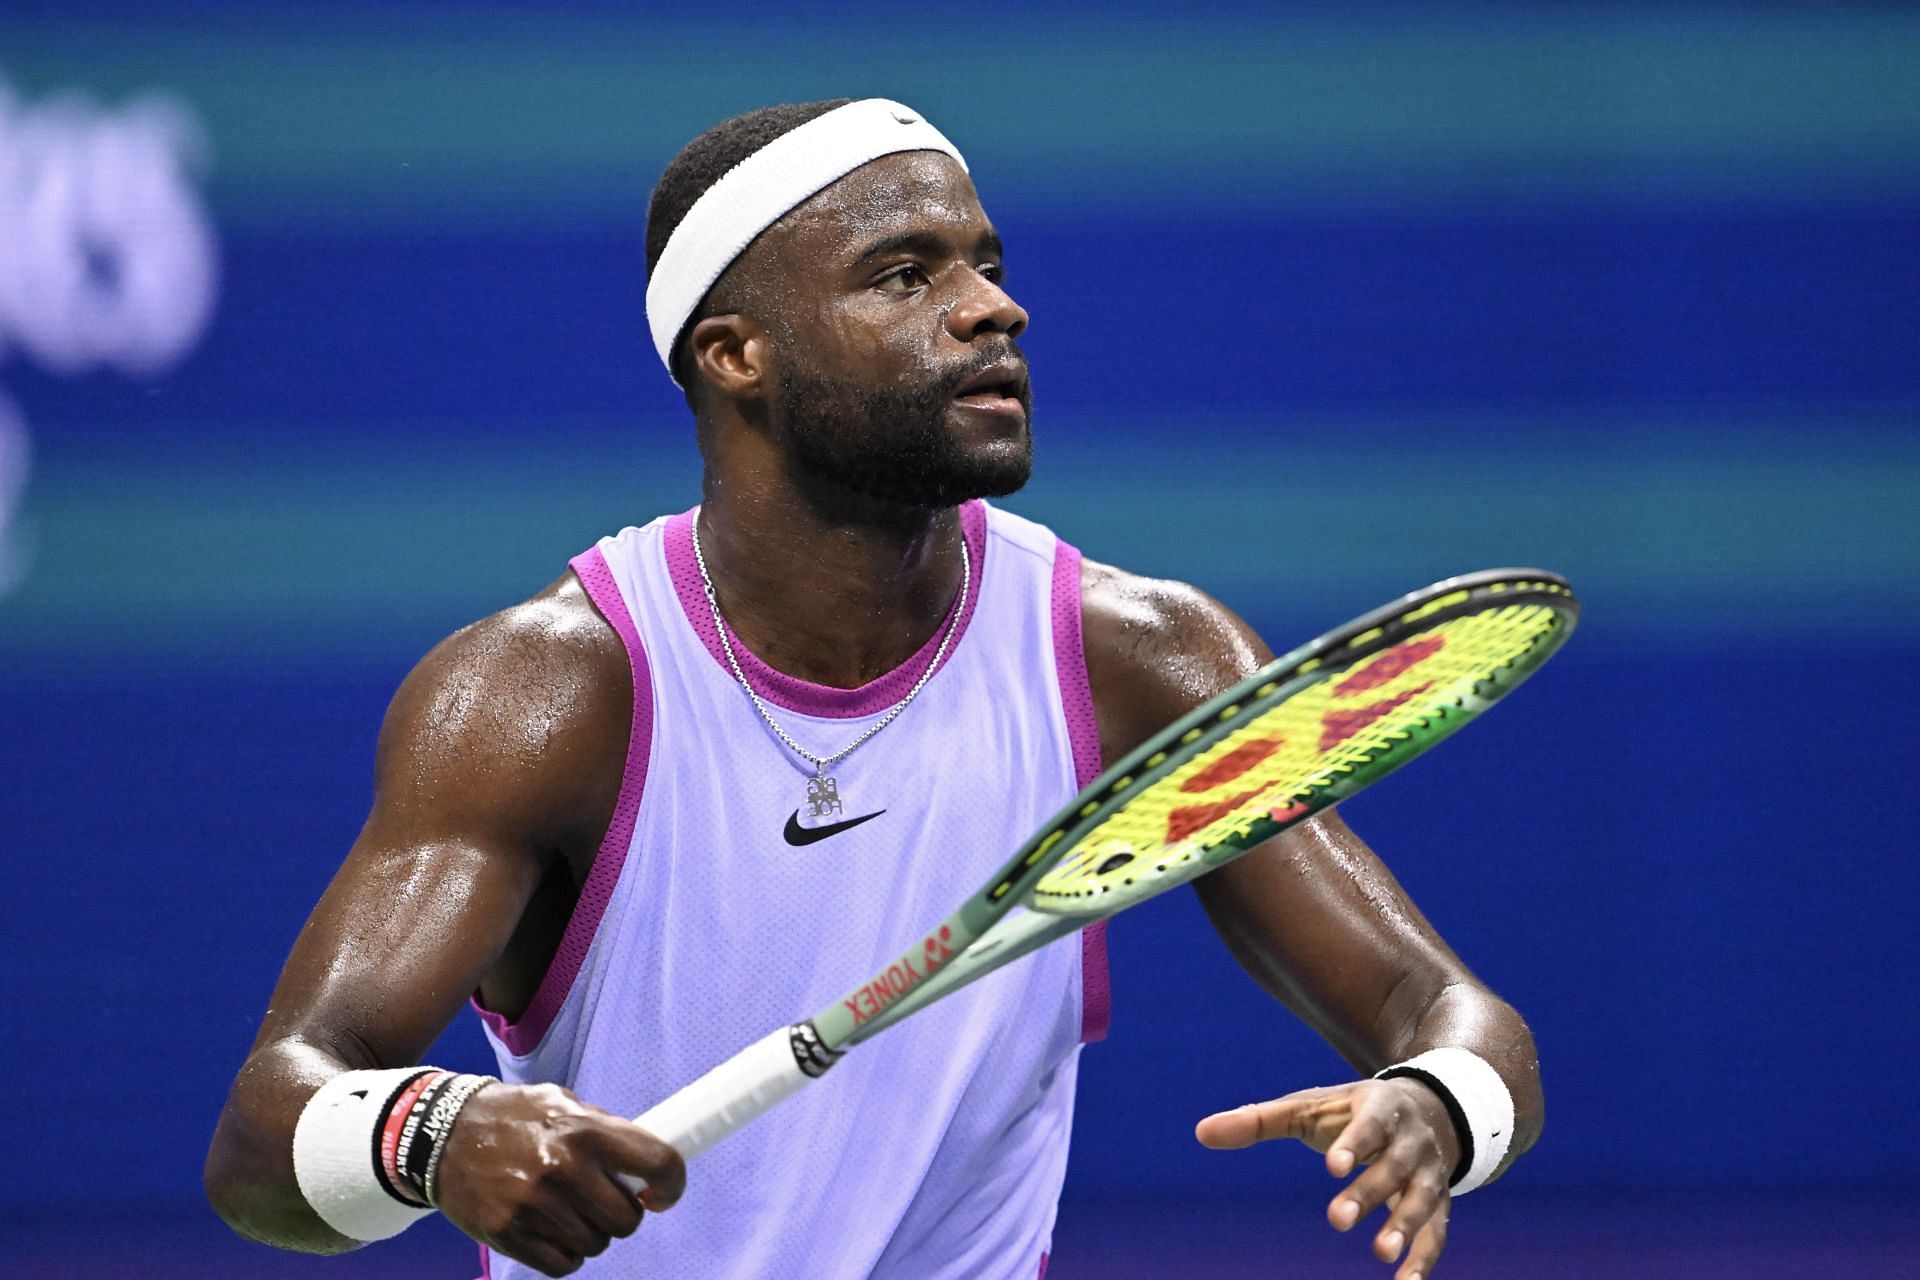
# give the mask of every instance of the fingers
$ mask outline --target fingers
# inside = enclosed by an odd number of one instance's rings
[[[684,1191],[686,1175],[684,1160],[674,1148],[632,1122],[608,1115],[602,1131],[607,1147],[607,1169],[610,1174],[628,1174],[643,1179],[647,1185],[640,1199],[649,1210],[664,1210],[676,1203]]]
[[[516,1212],[507,1227],[494,1238],[493,1247],[554,1277],[570,1274],[588,1259],[602,1254],[615,1239],[633,1234],[644,1216],[638,1202],[604,1174],[556,1177]]]
[[[1447,1188],[1442,1176],[1430,1166],[1422,1166],[1415,1171],[1394,1198],[1389,1200],[1393,1210],[1373,1241],[1376,1254],[1384,1263],[1396,1260],[1409,1239],[1418,1241],[1428,1224],[1438,1217],[1442,1223],[1442,1239],[1444,1239],[1444,1223],[1449,1201]],[[1417,1267],[1423,1274],[1427,1268]]]
[[[615,1181],[611,1175],[604,1173],[597,1177],[585,1176],[574,1186],[573,1204],[580,1216],[596,1231],[609,1238],[624,1238],[637,1230],[645,1214],[638,1199]]]
[[[1344,1232],[1393,1196],[1403,1192],[1420,1167],[1420,1153],[1414,1142],[1396,1141],[1381,1154],[1331,1202],[1328,1212],[1329,1222]]]
[[[1326,1167],[1332,1176],[1345,1177],[1358,1165],[1371,1163],[1385,1150],[1398,1130],[1400,1117],[1395,1109],[1372,1102],[1363,1102],[1326,1149]]]
[[[1450,1202],[1441,1205],[1415,1234],[1413,1243],[1403,1264],[1396,1273],[1394,1280],[1426,1280],[1445,1246],[1450,1215]]]
[[[1196,1127],[1195,1136],[1203,1145],[1216,1150],[1239,1149],[1262,1142],[1280,1139],[1297,1139],[1322,1150],[1347,1123],[1349,1086],[1303,1090],[1270,1101],[1247,1104],[1236,1109],[1207,1116]]]
[[[1281,1138],[1299,1140],[1325,1152],[1328,1173],[1344,1179],[1361,1165],[1368,1166],[1330,1201],[1327,1218],[1336,1229],[1346,1232],[1383,1203],[1392,1210],[1373,1240],[1375,1256],[1388,1263],[1405,1256],[1394,1280],[1426,1280],[1445,1243],[1451,1202],[1447,1184],[1454,1160],[1451,1130],[1444,1115],[1436,1119],[1413,1101],[1424,1096],[1407,1091],[1396,1082],[1360,1081],[1351,1084],[1303,1091],[1208,1116],[1196,1126],[1196,1139],[1212,1149],[1233,1149]]]
[[[684,1190],[685,1168],[678,1153],[631,1122],[587,1105],[557,1086],[494,1086],[477,1093],[449,1138],[441,1173],[439,1207],[448,1220],[473,1237],[551,1276],[566,1275],[639,1227],[646,1207],[669,1208]],[[614,1180],[623,1173],[644,1177],[652,1184],[645,1202],[624,1191]]]
[[[533,1267],[545,1276],[560,1277],[571,1274],[584,1262],[583,1258],[572,1256],[542,1239],[531,1238],[524,1241],[502,1240],[494,1246],[497,1251]]]
[[[591,1233],[577,1217],[550,1203],[523,1205],[506,1230],[493,1239],[493,1246],[501,1252],[534,1267],[549,1276],[565,1276],[578,1269],[588,1256],[594,1256],[605,1247],[604,1241],[598,1248],[583,1247],[592,1243]]]

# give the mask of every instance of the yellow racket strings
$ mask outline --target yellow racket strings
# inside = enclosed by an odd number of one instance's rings
[[[1244,837],[1264,819],[1282,823],[1311,810],[1324,793],[1363,770],[1376,775],[1464,723],[1537,664],[1536,651],[1562,623],[1555,609],[1530,602],[1454,617],[1325,678],[1263,712],[1138,793],[1089,833],[1030,893],[1031,906],[1073,912],[1118,889],[1149,888],[1153,879],[1189,879],[1207,848]],[[1240,709],[1228,707],[1219,718],[1231,719]]]

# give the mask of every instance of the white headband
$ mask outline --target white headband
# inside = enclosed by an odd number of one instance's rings
[[[649,279],[646,297],[647,316],[656,350],[671,374],[672,349],[679,333],[715,281],[761,232],[802,202],[860,166],[892,153],[923,150],[944,152],[966,169],[966,162],[951,142],[916,112],[893,100],[874,98],[853,102],[828,112],[780,136],[729,170],[696,200],[671,235]]]

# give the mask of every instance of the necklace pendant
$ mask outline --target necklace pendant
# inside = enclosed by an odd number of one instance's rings
[[[843,815],[844,809],[835,778],[822,771],[807,780],[805,813],[808,818],[817,819]]]
[[[843,759],[889,724],[911,704],[939,668],[956,634],[970,600],[972,579],[971,554],[963,532],[959,545],[961,576],[959,591],[933,656],[906,694],[840,751],[824,758],[802,749],[777,722],[747,678],[736,656],[705,559],[696,515],[691,532],[692,549],[719,642],[730,670],[773,736],[790,751],[815,764],[815,775],[807,781],[806,815],[816,820],[845,813],[836,779],[827,773],[828,762]]]

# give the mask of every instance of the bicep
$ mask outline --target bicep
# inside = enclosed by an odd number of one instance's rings
[[[376,811],[299,934],[275,990],[258,1042],[293,1040],[312,1045],[349,1066],[393,1066],[416,1062],[488,971],[505,946],[540,877],[538,860],[498,835],[448,824],[441,831],[400,824]]]
[[[297,1118],[315,1089],[343,1069],[397,1067],[417,1062],[498,952],[531,892],[530,858],[482,808],[462,814],[453,796],[440,803],[403,785],[383,788],[369,821],[297,937],[253,1047],[235,1080],[209,1149],[206,1176],[209,1196],[224,1218],[252,1237],[294,1248],[333,1251],[347,1244],[315,1216],[295,1186],[291,1141]],[[431,760],[415,761],[412,745],[390,751],[393,713],[383,737],[381,773],[412,767],[415,778],[434,772]]]
[[[398,691],[380,733],[372,814],[299,937],[280,980],[260,1041],[288,1036],[329,1047],[349,1066],[410,1064],[431,1043],[502,954],[544,875],[568,855],[596,845],[617,796],[632,694],[626,659],[617,639],[563,581],[547,594],[456,635],[424,660]]]
[[[342,1243],[314,1217],[294,1187],[290,1135],[312,1090],[343,1068],[399,1067],[416,1063],[502,954],[548,869],[602,829],[617,792],[631,702],[627,663],[618,640],[564,581],[534,600],[466,630],[436,648],[403,683],[382,726],[370,818],[294,943],[252,1050],[236,1079],[208,1156],[207,1188],[225,1217],[259,1239],[324,1250]]]
[[[418,1062],[505,941],[531,888],[523,857],[455,829],[432,838],[421,827],[390,827],[376,805],[375,813],[304,926],[280,976],[257,1039],[233,1084],[209,1150],[206,1173],[208,1195],[224,1218],[253,1238],[294,1248],[332,1253],[350,1244],[319,1221],[296,1188],[291,1146],[295,1122],[315,1089],[343,1069],[400,1067]]]

